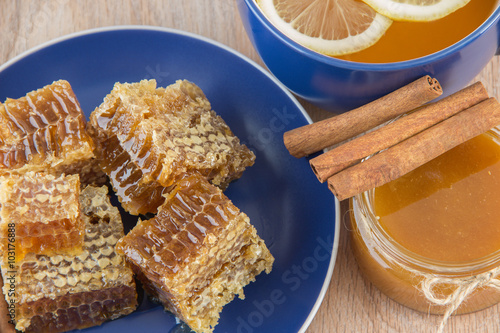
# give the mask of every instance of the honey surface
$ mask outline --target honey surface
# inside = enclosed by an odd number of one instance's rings
[[[431,259],[456,262],[474,260],[492,253],[500,249],[500,146],[491,135],[483,134],[453,149],[410,173],[375,190],[374,200],[375,212],[383,229],[397,242],[415,253]]]
[[[132,270],[125,262],[124,257],[115,252],[115,245],[119,239],[124,236],[123,226],[119,210],[110,203],[107,187],[88,186],[79,193],[78,201],[84,233],[83,245],[78,252],[61,251],[55,255],[47,255],[37,249],[28,253],[13,268],[5,255],[1,259],[1,268],[4,281],[3,293],[8,304],[15,302],[16,329],[24,332],[55,333],[99,325],[105,322],[133,312],[137,305],[137,294]],[[0,238],[0,253],[7,253],[9,240]],[[15,282],[6,279],[13,276],[15,271]],[[15,288],[15,292],[9,292],[9,288]],[[69,207],[58,207],[63,211]],[[16,247],[22,245],[15,240]]]

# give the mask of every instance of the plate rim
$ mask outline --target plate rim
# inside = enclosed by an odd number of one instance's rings
[[[26,57],[41,50],[68,40],[100,33],[131,30],[129,31],[150,31],[161,32],[189,37],[218,47],[245,61],[263,74],[281,89],[300,111],[309,124],[313,122],[309,115],[291,92],[276,78],[259,64],[247,56],[220,42],[210,38],[194,33],[174,28],[145,25],[116,25],[87,29],[63,35],[44,42],[26,50],[17,55],[0,65],[0,73]],[[307,317],[298,331],[298,333],[304,333],[312,322],[318,311],[323,301],[330,284],[338,253],[340,226],[340,202],[334,195],[334,204],[335,214],[334,219],[335,226],[334,231],[335,233],[328,270],[317,298],[312,308]]]

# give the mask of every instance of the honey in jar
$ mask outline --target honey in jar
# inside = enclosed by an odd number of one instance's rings
[[[354,197],[351,201],[352,215],[352,246],[359,265],[365,276],[387,295],[402,304],[420,311],[437,314],[473,312],[500,302],[500,291],[495,285],[500,272],[500,138],[498,130],[492,130],[462,144],[404,176],[387,184]]]

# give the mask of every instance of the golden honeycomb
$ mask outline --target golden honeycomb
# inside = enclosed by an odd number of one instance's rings
[[[94,143],[86,130],[86,120],[78,101],[69,83],[64,80],[59,80],[38,90],[30,92],[25,96],[18,99],[8,98],[4,103],[0,103],[0,175],[12,173],[22,174],[28,171],[37,171],[51,172],[57,174],[79,172],[82,176],[82,183],[97,181],[102,182],[103,178],[93,158]]]
[[[0,107],[0,250],[1,286],[6,304],[15,304],[15,309],[7,309],[7,316],[15,316],[15,329],[24,332],[60,332],[91,327],[133,312],[138,304],[133,268],[147,292],[197,332],[212,332],[223,307],[237,295],[244,299],[243,288],[263,271],[270,273],[274,259],[245,214],[239,211],[221,191],[255,161],[255,155],[235,137],[225,122],[212,110],[209,102],[199,87],[185,79],[165,88],[157,88],[154,80],[117,84],[91,116],[88,125],[70,83],[60,80],[17,99],[7,99]],[[125,237],[119,210],[110,204],[107,187],[85,186],[104,183],[107,175],[123,207],[132,214],[158,213],[155,217],[141,222]],[[13,328],[0,319],[0,331]],[[5,307],[2,299],[0,313],[4,313]]]
[[[110,175],[109,179],[114,191],[120,199],[122,207],[133,214],[137,214],[151,212],[156,212],[158,206],[162,204],[164,200],[163,193],[166,189],[155,181],[147,183],[141,182],[143,175],[142,171],[132,162],[128,153],[121,148],[116,137],[112,137],[102,142],[98,145],[102,150],[107,152],[103,158],[102,169],[106,174]]]
[[[117,252],[124,254],[133,267],[144,286],[146,291],[197,332],[212,332],[223,306],[232,300],[236,294],[244,299],[243,288],[263,271],[270,273],[274,259],[250,222],[248,216],[243,213],[223,194],[221,190],[208,182],[206,178],[196,173],[192,173],[181,178],[167,195],[156,216],[148,220],[141,221],[123,238],[117,243]]]
[[[52,333],[84,328],[102,324],[104,322],[133,312],[137,305],[137,296],[133,273],[123,257],[115,251],[115,245],[124,234],[122,221],[118,209],[110,204],[106,187],[87,186],[80,194],[81,215],[85,229],[83,249],[78,254],[62,254],[49,256],[41,254],[29,253],[13,267],[2,257],[2,274],[4,281],[4,293],[7,303],[14,302],[16,306],[16,329],[25,332],[48,332]],[[9,294],[10,277],[15,276],[15,295]]]
[[[29,172],[22,176],[18,175],[0,176],[0,239],[6,241],[10,239],[15,246],[16,261],[22,260],[26,254],[31,252],[35,253],[51,255],[60,253],[75,252],[81,251],[83,243],[84,225],[80,215],[80,204],[79,200],[80,188],[79,175],[58,176]]]
[[[128,314],[134,310],[137,297],[135,289],[129,286],[122,285],[101,290],[92,290],[85,292],[65,295],[54,299],[48,298],[44,298],[34,302],[28,302],[20,307],[19,312],[21,318],[30,318],[30,325],[24,331],[28,333],[52,333],[63,332],[75,329],[82,329],[99,325],[108,320],[112,320],[124,315]]]
[[[0,332],[3,333],[16,333],[14,326],[11,322],[11,313],[12,311],[12,316],[15,316],[15,305],[10,305],[10,306],[5,302],[5,298],[1,297],[0,298]],[[0,274],[0,290],[3,290],[3,279],[1,273]]]
[[[183,80],[164,88],[156,88],[156,80],[144,80],[137,83],[116,83],[112,91],[105,97],[104,101],[90,116],[89,129],[97,143],[96,153],[102,169],[106,171],[124,208],[133,214],[155,213],[158,206],[163,200],[159,194],[163,189],[172,185],[185,173],[196,171],[208,178],[215,185],[225,188],[229,182],[239,177],[245,168],[253,164],[255,156],[231,131],[225,122],[212,110],[209,102],[200,88],[191,82]],[[156,202],[156,206],[152,208],[147,203],[151,201]],[[140,195],[135,194],[138,188],[144,189]],[[149,200],[149,194],[153,199]]]

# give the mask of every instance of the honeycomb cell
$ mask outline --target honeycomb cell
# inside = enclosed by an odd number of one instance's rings
[[[114,187],[124,207],[133,214],[155,213],[158,206],[163,201],[158,196],[162,188],[166,188],[174,184],[183,174],[196,171],[209,179],[213,184],[224,188],[233,180],[239,177],[246,168],[254,163],[255,156],[231,131],[223,119],[212,110],[209,102],[200,88],[191,82],[183,80],[164,88],[157,88],[155,80],[144,80],[137,83],[116,83],[112,91],[105,98],[103,103],[91,114],[89,126],[98,148],[96,152],[101,167],[111,179]],[[145,207],[144,202],[151,201],[158,203],[153,208]],[[136,196],[136,188],[146,189]],[[148,194],[154,199],[149,201]]]
[[[221,309],[237,295],[243,298],[243,287],[252,281],[263,271],[270,273],[274,259],[261,238],[257,234],[248,217],[243,213],[215,186],[211,184],[201,175],[194,173],[185,176],[179,180],[168,194],[164,203],[159,207],[158,214],[149,220],[141,221],[123,238],[117,243],[117,252],[125,255],[127,261],[131,263],[147,292],[197,332],[211,332],[218,321]]]
[[[42,333],[53,333],[64,332],[76,329],[82,329],[94,326],[100,325],[106,321],[118,318],[135,310],[137,297],[135,287],[125,285],[97,290],[93,290],[80,293],[70,293],[53,299],[45,297],[35,301],[22,304],[19,309],[19,318],[30,318],[20,320],[30,322],[23,332]]]
[[[80,216],[80,204],[79,200],[80,188],[79,175],[62,175],[58,177],[47,174],[29,172],[23,176],[13,175],[0,177],[0,239],[15,247],[15,261],[21,261],[27,253],[31,253],[51,255],[61,253],[72,253],[81,251],[83,243],[84,224]]]
[[[136,288],[132,270],[122,255],[115,252],[115,245],[124,234],[120,213],[109,201],[107,187],[87,186],[81,193],[79,197],[81,216],[84,226],[84,240],[82,250],[75,254],[44,255],[29,253],[12,268],[7,261],[2,260],[2,274],[4,282],[3,292],[8,303],[12,302],[16,303],[16,329],[25,332],[60,332],[94,326],[133,312],[137,306]],[[9,295],[8,290],[12,275],[15,282],[15,295]]]
[[[30,92],[25,96],[18,99],[8,98],[4,103],[0,103],[0,175],[15,173],[20,174],[30,171],[38,172],[42,171],[56,174],[80,172],[83,183],[101,182],[105,180],[95,161],[93,151],[95,147],[92,139],[87,132],[85,118],[78,101],[69,83],[64,80],[59,80],[38,90]]]

